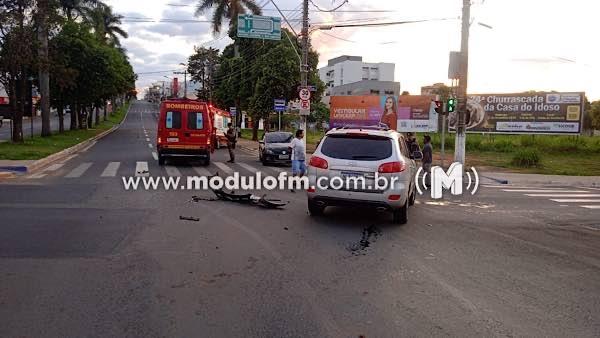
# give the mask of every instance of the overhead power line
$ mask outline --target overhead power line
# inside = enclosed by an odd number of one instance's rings
[[[348,3],[348,0],[343,1],[340,5],[332,9],[327,10],[321,8],[312,1],[314,0],[309,0],[309,1],[318,11],[323,12],[334,12],[336,11],[343,6]]]
[[[394,12],[398,12],[400,11],[396,10],[374,9],[370,10],[335,10],[336,13],[383,13]],[[195,7],[195,5],[183,4],[167,4],[167,6],[178,7]],[[277,12],[277,9],[268,8],[267,9],[263,9],[263,11],[268,12]],[[291,9],[281,9],[282,12],[294,12],[297,10]],[[320,12],[329,11],[327,10],[317,10],[319,9],[312,11],[309,12]]]

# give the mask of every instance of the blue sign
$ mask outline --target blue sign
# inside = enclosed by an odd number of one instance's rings
[[[237,112],[237,111],[236,107],[230,107],[230,114],[233,116],[235,116]]]
[[[284,99],[275,99],[274,102],[274,110],[277,112],[282,112],[286,110],[286,100]]]

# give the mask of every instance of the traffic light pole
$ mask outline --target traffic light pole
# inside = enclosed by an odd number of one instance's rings
[[[467,92],[468,70],[468,55],[469,41],[470,15],[470,0],[463,0],[461,48],[460,55],[459,80],[458,93],[458,119],[456,136],[454,161],[459,162],[464,165],[465,161],[466,131],[465,128],[465,122],[467,110]]]

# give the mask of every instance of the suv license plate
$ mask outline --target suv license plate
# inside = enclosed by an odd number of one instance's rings
[[[354,172],[346,171],[342,171],[341,174],[342,177],[348,179],[346,178],[364,177],[364,173],[360,172]]]
[[[278,158],[283,160],[285,159],[289,159],[289,155],[279,155]]]
[[[179,142],[179,138],[167,138],[167,142]]]

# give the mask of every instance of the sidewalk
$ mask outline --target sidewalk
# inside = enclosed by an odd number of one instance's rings
[[[500,183],[501,180],[507,180],[508,184],[515,185],[523,184],[524,185],[564,185],[575,186],[596,187],[600,187],[600,176],[574,176],[552,175],[530,174],[524,174],[500,172],[483,171],[479,173],[482,178],[492,179],[496,183]]]

